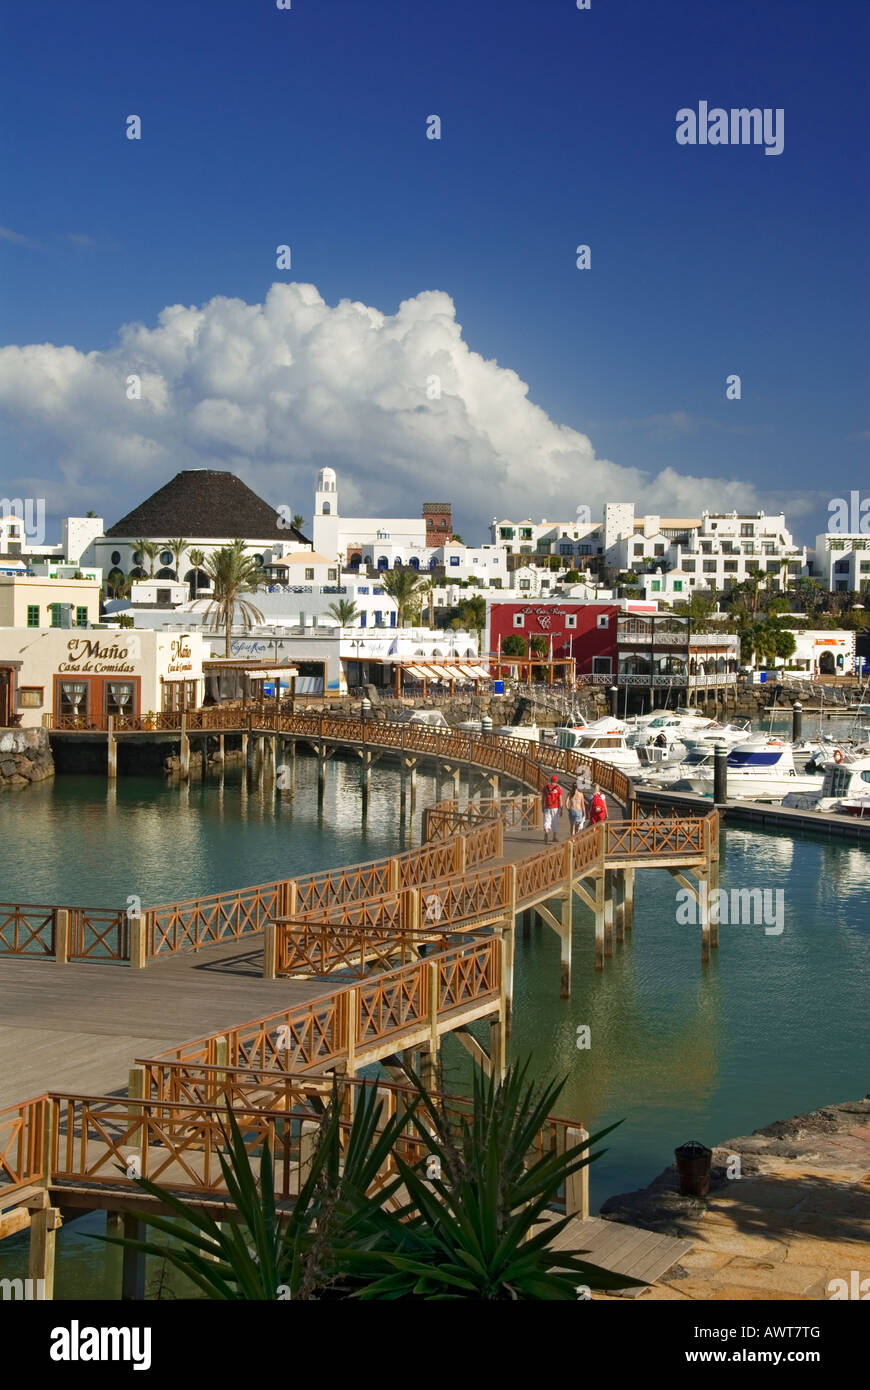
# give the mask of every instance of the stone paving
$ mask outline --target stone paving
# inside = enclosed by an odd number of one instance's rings
[[[714,1148],[710,1195],[705,1199],[680,1196],[675,1167],[668,1168],[644,1190],[609,1198],[600,1211],[604,1217],[695,1241],[693,1249],[639,1297],[646,1300],[818,1300],[834,1296],[870,1298],[870,1095],[863,1101],[837,1104],[772,1125]],[[740,1177],[727,1178],[728,1164],[734,1173],[734,1156],[740,1160]]]

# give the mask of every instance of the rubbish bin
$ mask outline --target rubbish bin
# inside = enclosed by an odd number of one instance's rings
[[[674,1149],[679,1179],[679,1190],[681,1195],[690,1195],[704,1197],[709,1193],[712,1150],[698,1141],[690,1141]]]

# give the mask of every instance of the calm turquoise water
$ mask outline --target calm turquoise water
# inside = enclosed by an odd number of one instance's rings
[[[527,941],[518,933],[513,1052],[533,1057],[535,1072],[567,1078],[557,1110],[594,1128],[625,1118],[592,1172],[593,1200],[646,1183],[672,1159],[673,1146],[693,1137],[712,1144],[828,1102],[863,1096],[868,1084],[867,986],[870,979],[870,901],[867,853],[856,847],[735,828],[723,832],[722,888],[782,889],[784,930],[776,936],[760,925],[721,926],[720,947],[709,967],[701,968],[699,927],[676,923],[676,883],[663,871],[638,873],[633,936],[597,976],[592,969],[592,922],[584,906],[575,904],[573,997],[559,1000],[559,941],[547,927],[536,927]],[[356,763],[331,763],[322,805],[317,802],[314,761],[299,756],[295,789],[279,795],[242,784],[238,773],[185,788],[158,781],[125,779],[111,790],[97,778],[65,778],[0,798],[0,900],[116,906],[137,892],[146,905],[387,854],[419,839],[419,813],[412,826],[400,824],[398,771],[383,765],[374,774],[365,820]],[[102,1254],[81,1233],[101,1226],[97,1216],[75,1222],[61,1232],[57,1297],[103,1297]],[[0,1277],[24,1274],[26,1236],[0,1243]],[[467,1055],[449,1038],[443,1051],[448,1082],[459,1087],[468,1081]],[[436,798],[434,778],[419,775],[417,811]],[[577,1027],[591,1027],[591,1050],[577,1050]]]

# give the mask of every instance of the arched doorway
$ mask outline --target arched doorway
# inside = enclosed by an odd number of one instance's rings
[[[388,558],[382,555],[378,557],[377,564],[377,570],[385,570],[389,568]]]
[[[830,675],[835,675],[835,666],[833,654],[830,652],[825,652],[820,655],[818,665],[819,674]]]
[[[362,555],[358,552],[353,552],[349,558],[349,567],[358,569],[362,563]]]
[[[414,556],[409,559],[409,567],[415,570],[419,570],[419,557]]]

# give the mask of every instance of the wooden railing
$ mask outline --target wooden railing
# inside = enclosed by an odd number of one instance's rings
[[[9,1191],[44,1180],[46,1166],[45,1139],[45,1096],[0,1110],[0,1202],[4,1202]]]
[[[59,958],[72,961],[98,960],[124,960],[129,958],[129,925],[126,911],[110,908],[57,907],[44,905],[0,904],[0,956],[19,955],[41,958]]]
[[[711,837],[718,832],[718,813],[714,811],[703,817],[635,819],[627,822],[606,822],[605,852],[608,858],[622,856],[659,856],[706,856],[709,852]]]
[[[485,1013],[487,1004],[496,1007],[503,987],[501,938],[497,935],[472,940],[357,983],[343,986],[292,1008],[187,1042],[157,1055],[158,1059],[213,1066],[224,1060],[228,1066],[301,1072],[334,1066],[338,1062],[387,1054],[402,1035],[424,1026],[436,1032],[441,1013],[462,1006]]]
[[[0,1156],[0,1204],[9,1208],[22,1188],[38,1184],[54,1189],[53,1200],[61,1203],[64,1184],[104,1191],[136,1193],[135,1178],[145,1177],[187,1198],[225,1197],[226,1191],[219,1156],[226,1151],[227,1109],[232,1109],[246,1149],[255,1165],[264,1142],[272,1154],[275,1198],[289,1202],[297,1195],[335,1086],[339,1109],[339,1142],[344,1149],[350,1135],[355,1095],[374,1085],[380,1109],[375,1134],[396,1116],[409,1120],[372,1183],[376,1189],[397,1174],[396,1156],[412,1167],[425,1162],[432,1150],[427,1131],[431,1121],[418,1103],[415,1119],[411,1111],[419,1095],[410,1084],[321,1075],[305,1077],[247,1068],[213,1068],[146,1062],[143,1098],[50,1093],[0,1112]],[[588,1137],[578,1122],[551,1115],[531,1138],[525,1161],[528,1165],[563,1152]],[[573,1180],[553,1198],[552,1209],[570,1214],[588,1214],[588,1184]],[[467,1097],[433,1096],[439,1112],[456,1127],[473,1119],[472,1103]]]

